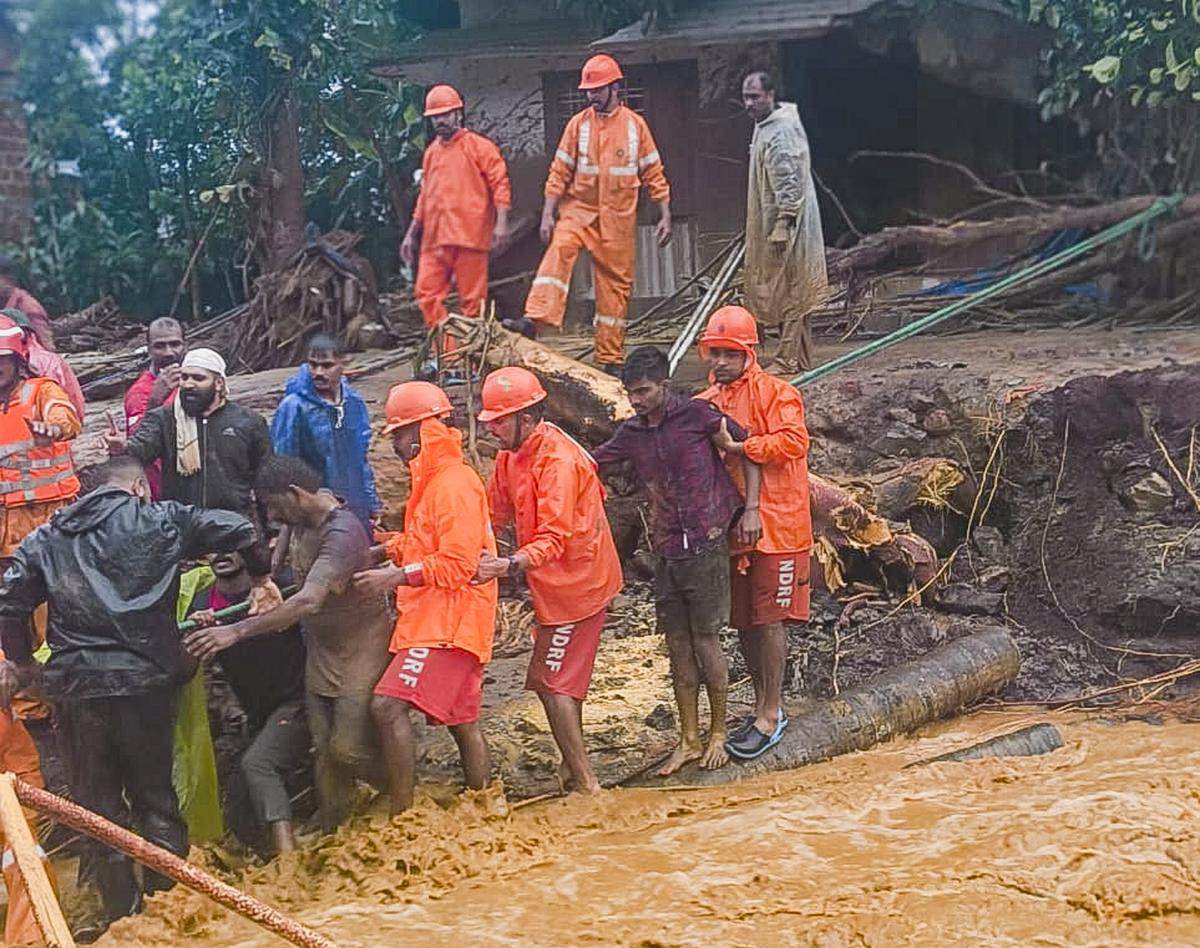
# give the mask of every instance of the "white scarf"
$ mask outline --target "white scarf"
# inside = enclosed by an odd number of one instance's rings
[[[177,395],[173,407],[176,435],[176,468],[178,475],[189,476],[198,473],[202,465],[199,441],[199,420],[183,411],[182,398]],[[224,380],[226,371],[225,361],[216,351],[206,348],[191,349],[185,356],[181,368],[195,368],[210,372]],[[225,399],[224,392],[217,391],[210,412],[221,406]]]

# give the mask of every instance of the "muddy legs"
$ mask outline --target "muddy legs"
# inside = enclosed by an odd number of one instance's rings
[[[582,723],[582,702],[568,695],[545,693],[539,693],[553,735],[562,756],[566,779],[563,786],[580,792],[591,793],[599,791],[601,787],[588,759],[584,741]]]
[[[669,775],[690,761],[701,759],[701,765],[707,768],[723,766],[728,760],[723,747],[725,740],[725,714],[728,686],[728,667],[717,635],[693,635],[689,632],[667,631],[667,637],[673,683],[679,714],[681,737],[679,745],[657,773],[661,776]],[[699,690],[701,679],[705,682],[711,708],[711,728],[707,746],[702,745],[699,729]]]
[[[410,717],[410,706],[404,701],[376,695],[372,700],[371,710],[380,736],[391,795],[391,813],[394,815],[412,806],[415,779],[416,759],[415,735]]]

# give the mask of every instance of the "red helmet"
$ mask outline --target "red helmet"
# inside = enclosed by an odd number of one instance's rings
[[[611,55],[601,53],[593,56],[586,61],[582,68],[579,89],[586,90],[601,88],[612,84],[624,78],[620,65]]]
[[[446,84],[440,84],[432,87],[427,94],[425,101],[424,116],[431,117],[464,108],[463,100],[455,88]]]
[[[481,397],[483,409],[478,415],[479,421],[488,422],[524,410],[545,399],[547,394],[539,379],[529,370],[514,365],[495,370],[485,378],[482,388]]]
[[[453,409],[445,392],[434,384],[422,381],[412,381],[394,385],[389,392],[385,407],[386,423],[382,433],[389,434],[400,428],[428,418],[443,417],[450,414]]]
[[[745,307],[732,305],[720,308],[713,313],[699,342],[701,350],[711,347],[716,348],[731,348],[751,352],[759,343],[756,320]]]
[[[28,361],[29,347],[25,331],[20,325],[8,316],[0,316],[0,354],[7,353],[15,354],[23,361]]]

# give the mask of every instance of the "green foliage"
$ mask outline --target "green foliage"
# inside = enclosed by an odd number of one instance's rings
[[[1046,24],[1053,32],[1053,43],[1043,56],[1051,79],[1039,96],[1044,117],[1070,114],[1081,103],[1098,103],[1105,98],[1122,98],[1132,107],[1150,109],[1182,105],[1189,108],[1200,101],[1200,0],[1022,0],[1024,16],[1031,22]]]
[[[408,190],[423,146],[418,89],[374,77],[368,69],[410,32],[389,0],[164,0],[148,22],[130,23],[129,7],[114,0],[40,0],[22,20],[21,94],[27,108],[35,189],[35,232],[25,251],[36,289],[54,310],[78,309],[108,291],[129,311],[148,317],[176,307],[186,316],[188,294],[178,292],[194,248],[200,247],[194,270],[205,307],[216,311],[240,301],[254,265],[261,178],[269,156],[271,120],[284,96],[292,96],[299,114],[308,217],[324,230],[342,226],[364,234],[378,271],[391,272]],[[62,160],[78,162],[79,178],[55,173]]]

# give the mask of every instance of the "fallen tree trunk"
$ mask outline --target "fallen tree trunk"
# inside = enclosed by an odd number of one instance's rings
[[[1021,664],[1020,652],[1007,630],[997,626],[949,642],[914,661],[897,666],[819,706],[794,717],[781,742],[756,760],[709,771],[690,764],[668,778],[637,776],[629,785],[715,785],[762,773],[795,768],[870,747],[957,712],[1004,687],[1016,678]]]
[[[1091,229],[1107,227],[1146,209],[1157,197],[1153,195],[1145,195],[1088,207],[1061,207],[1042,213],[1000,218],[983,222],[967,221],[944,226],[926,225],[890,227],[869,236],[847,250],[829,252],[828,263],[831,278],[843,279],[852,272],[876,269],[893,258],[909,263],[930,263],[947,253],[959,253],[974,244],[995,241],[1014,246],[1062,230],[1078,228]],[[1180,219],[1200,215],[1200,195],[1190,195],[1170,219],[1172,229],[1160,227],[1160,240],[1184,239],[1193,229]]]
[[[1036,756],[1052,752],[1064,746],[1061,734],[1052,724],[1040,723],[980,742],[961,749],[906,765],[906,768],[942,762],[961,762],[992,757]]]

